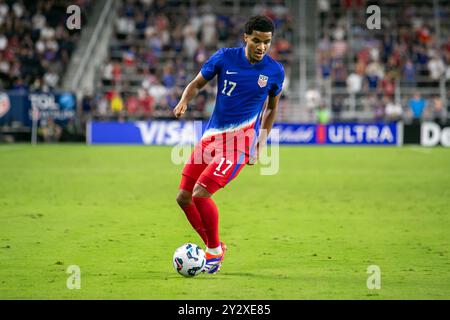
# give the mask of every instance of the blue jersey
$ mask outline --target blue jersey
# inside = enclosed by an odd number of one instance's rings
[[[281,92],[284,79],[284,70],[281,64],[273,59],[269,55],[265,55],[263,59],[255,64],[251,64],[245,56],[245,50],[242,46],[241,48],[224,48],[219,50],[206,61],[201,70],[201,74],[206,80],[210,80],[217,74],[218,88],[215,107],[207,126],[203,138],[221,133],[251,128],[258,134],[263,106],[268,96],[276,96]]]

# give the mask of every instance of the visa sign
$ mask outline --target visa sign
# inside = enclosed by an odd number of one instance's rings
[[[87,124],[87,143],[92,144],[130,144],[161,145],[195,144],[201,136],[203,125],[202,121],[149,121],[127,122],[120,123],[118,122],[96,122],[94,121]]]

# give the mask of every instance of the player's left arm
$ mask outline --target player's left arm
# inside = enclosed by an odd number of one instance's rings
[[[262,118],[260,134],[258,138],[257,153],[258,154],[261,147],[265,145],[267,138],[269,135],[275,121],[278,109],[278,104],[282,93],[281,92],[276,96],[269,96],[266,105]]]
[[[261,132],[259,140],[260,144],[262,141],[264,144],[272,128],[275,121],[278,108],[278,104],[282,93],[281,92],[276,96],[269,96],[268,99],[265,109],[263,113],[261,128]]]
[[[278,104],[281,96],[281,92],[276,96],[269,96],[266,101],[263,113],[260,131],[256,148],[256,156],[254,156],[250,159],[249,164],[254,164],[259,155],[259,152],[265,144],[275,121],[278,108]]]

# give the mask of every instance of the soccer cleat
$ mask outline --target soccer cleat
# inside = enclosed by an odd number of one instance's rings
[[[216,255],[206,252],[206,263],[204,267],[203,272],[206,272],[210,274],[214,274],[218,272],[220,270],[222,262],[223,262],[226,250],[227,250],[227,245],[226,247],[225,243],[221,242],[222,253],[220,254],[216,254]]]

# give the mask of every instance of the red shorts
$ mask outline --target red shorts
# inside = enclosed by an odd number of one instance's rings
[[[249,160],[249,154],[243,151],[239,151],[235,149],[229,149],[221,142],[218,143],[210,140],[201,140],[195,147],[189,159],[186,163],[182,172],[183,177],[179,188],[191,192],[197,183],[204,187],[209,193],[213,194],[218,190],[226,185],[237,176]]]

